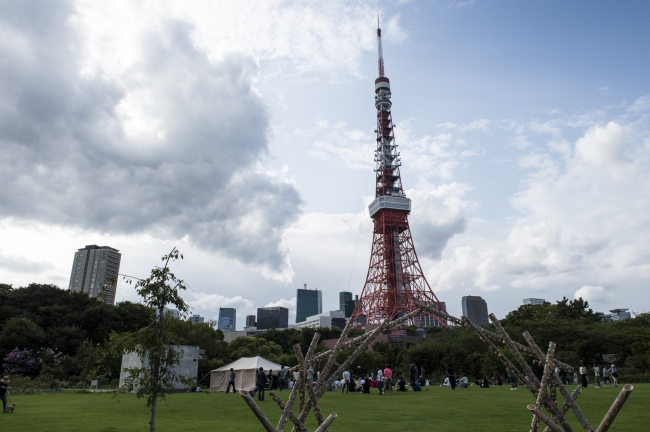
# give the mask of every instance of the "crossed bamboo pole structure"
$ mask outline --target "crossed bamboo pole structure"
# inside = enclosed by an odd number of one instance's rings
[[[580,385],[570,394],[555,372],[555,367],[572,373],[574,368],[556,359],[555,354],[556,344],[551,342],[545,355],[528,332],[522,333],[529,347],[512,340],[494,314],[488,315],[498,333],[492,332],[477,326],[465,317],[459,319],[429,305],[416,303],[417,309],[412,312],[392,321],[387,320],[372,331],[350,340],[346,340],[354,321],[349,320],[334,348],[316,355],[314,353],[321,334],[315,333],[307,352],[304,356],[299,344],[293,345],[299,365],[289,369],[288,373],[299,371],[298,377],[286,402],[282,401],[278,395],[271,391],[270,395],[282,412],[277,428],[273,426],[264,413],[246,391],[241,390],[240,394],[267,432],[283,432],[289,420],[293,425],[292,432],[309,432],[304,424],[312,408],[319,427],[314,432],[325,432],[338,415],[332,412],[327,418],[323,417],[318,401],[333,382],[383,332],[400,324],[422,313],[432,314],[458,325],[462,325],[474,331],[477,335],[502,362],[526,387],[536,399],[535,404],[529,404],[526,408],[534,414],[529,432],[538,432],[540,421],[546,425],[544,432],[574,432],[565,418],[566,413],[571,410],[584,430],[588,432],[606,432],[634,388],[631,384],[625,385],[597,428],[593,428],[578,406],[576,401],[582,390]],[[537,378],[521,353],[534,356],[545,366],[541,380]],[[310,365],[324,358],[328,359],[317,382],[308,379],[308,372]],[[351,355],[332,373],[337,357],[342,350],[358,344],[359,345]],[[519,365],[520,369],[497,346],[495,342],[506,346]],[[556,393],[558,390],[566,402],[558,408]],[[299,412],[298,417],[292,412],[297,396],[299,400]],[[552,416],[543,413],[542,408]]]

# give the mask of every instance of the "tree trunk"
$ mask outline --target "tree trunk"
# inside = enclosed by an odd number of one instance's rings
[[[150,428],[150,432],[155,432],[156,415],[157,399],[158,394],[154,392],[152,396],[153,396],[152,406],[151,407]]]

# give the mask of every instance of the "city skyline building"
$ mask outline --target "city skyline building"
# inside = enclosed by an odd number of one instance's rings
[[[320,314],[323,312],[322,307],[322,292],[316,288],[312,290],[307,289],[307,284],[304,284],[304,289],[297,288],[296,318],[296,324],[305,321],[307,317]],[[258,324],[259,322],[259,315],[258,317]]]
[[[526,298],[524,299],[523,300],[523,305],[541,305],[547,301],[545,299],[535,298]]]
[[[312,316],[307,317],[306,320],[300,323],[297,323],[292,327],[297,329],[310,328],[328,328],[337,327],[342,329],[345,327],[346,321],[343,311],[337,310],[335,311],[330,311]]]
[[[246,316],[246,327],[256,327],[256,316],[254,315],[250,315]]]
[[[345,319],[351,317],[358,302],[359,296],[355,295],[353,300],[353,294],[350,292],[344,291],[339,293],[339,308],[344,314]]]
[[[191,321],[194,324],[201,324],[205,322],[205,318],[197,314],[196,314],[192,316]]]
[[[376,134],[374,160],[376,164],[374,172],[375,178],[374,200],[369,205],[369,215],[373,222],[373,234],[370,261],[362,292],[351,318],[356,326],[378,325],[387,320],[392,320],[417,309],[416,303],[429,304],[437,304],[441,310],[445,308],[433,292],[424,275],[416,253],[408,219],[411,209],[411,200],[405,195],[400,172],[401,160],[395,139],[393,122],[390,81],[384,74],[384,64],[381,31],[378,27],[377,32],[378,62],[378,77],[374,82],[376,117]],[[436,315],[426,313],[409,320],[405,324],[420,325],[423,316],[430,316],[441,323],[445,322]]]
[[[601,314],[601,319],[604,321],[617,321],[632,318],[628,308],[618,308],[620,309],[615,309],[609,310],[610,314]]]
[[[219,307],[219,313],[217,327],[221,330],[225,332],[230,332],[236,330],[236,308],[225,308]]]
[[[422,327],[441,327],[449,323],[441,323],[440,320],[435,319],[430,315],[423,315],[421,318],[421,323],[420,323]],[[446,302],[440,302],[442,306],[443,310],[446,310]],[[433,303],[434,308],[439,308],[438,304]]]
[[[69,285],[69,290],[77,292],[82,292],[86,293],[91,297],[98,298],[105,303],[113,305],[115,302],[116,288],[121,260],[121,255],[119,250],[108,246],[86,245],[84,248],[78,249],[74,256],[73,263]]]
[[[473,323],[479,326],[484,325],[489,323],[487,302],[480,296],[462,296],[462,310],[463,316],[468,318]]]
[[[257,308],[257,320],[256,326],[258,330],[266,330],[271,328],[280,329],[285,329],[289,327],[288,321],[289,309],[282,307],[264,307],[262,308]]]

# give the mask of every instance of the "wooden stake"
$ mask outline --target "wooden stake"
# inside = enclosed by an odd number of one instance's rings
[[[527,407],[528,410],[534,413],[536,417],[537,417],[555,432],[565,432],[555,423],[548,417],[538,408],[534,405],[530,404]]]
[[[263,412],[255,402],[253,398],[244,390],[240,390],[239,393],[258,419],[267,432],[277,432]]]
[[[633,385],[627,384],[623,388],[610,408],[601,422],[596,431],[597,432],[606,432],[612,424],[618,413],[629,396],[633,390]]]
[[[289,420],[291,420],[301,432],[306,431],[305,425],[299,422],[299,421],[291,411],[287,411]],[[269,394],[271,397],[277,404],[284,413],[286,406],[278,396],[272,391]],[[278,427],[278,431],[284,431],[284,425],[283,423],[282,428]]]
[[[327,418],[315,431],[316,432],[324,432],[326,431],[328,426],[337,418],[337,414],[335,413],[331,413]]]

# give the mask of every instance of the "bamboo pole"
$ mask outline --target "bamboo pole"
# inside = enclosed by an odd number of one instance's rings
[[[531,427],[530,432],[538,432],[539,422],[539,417],[537,417],[534,413],[533,416],[531,423]]]
[[[283,431],[285,427],[288,418],[295,417],[292,412],[292,410],[296,396],[297,396],[299,387],[298,388],[299,383],[295,381],[293,386],[292,391],[283,410],[283,413],[280,419],[277,427],[277,431]]]
[[[312,407],[314,408],[314,412],[319,425],[323,423],[324,419],[321,411],[318,405],[316,396],[314,392],[313,386],[313,382],[309,382],[309,380],[305,380],[305,387],[310,398]],[[301,370],[302,371],[306,368],[307,364],[307,359],[303,358],[302,353],[298,345],[294,345],[294,349],[299,362],[302,365]],[[311,346],[309,350],[313,352]],[[318,334],[316,334],[314,338],[315,339]]]
[[[499,333],[503,338],[503,342],[507,345],[530,379],[532,383],[538,387],[538,391],[542,393],[542,402],[548,411],[555,416],[559,415],[559,411],[554,401],[546,394],[545,389],[540,387],[540,383],[538,379],[534,374],[532,370],[515,345],[499,321],[494,314],[490,314],[489,317]],[[566,432],[572,432],[572,428],[563,417],[558,417],[558,420]],[[558,377],[554,374],[553,374],[556,379]]]
[[[239,392],[243,399],[253,412],[267,432],[277,432],[263,412],[255,402],[253,398],[244,390],[240,390]]]
[[[583,428],[587,431],[593,431],[593,427],[592,427],[584,414],[583,414],[572,395],[568,392],[557,375],[558,374],[553,374],[553,379],[563,397],[566,401],[565,407],[566,406],[570,407]],[[541,350],[537,345],[532,337],[527,331],[522,334],[538,357],[543,356]],[[558,410],[558,412],[553,414],[555,419],[562,422],[565,421],[564,418],[565,411]],[[568,425],[568,423],[563,424],[566,430]]]
[[[556,344],[552,342],[550,342],[545,361],[545,365],[544,372],[540,385],[540,390],[539,390],[535,406],[538,408],[542,405],[543,398],[546,393],[546,388],[549,381],[550,374],[554,373],[554,367],[553,360]],[[531,425],[531,432],[537,432],[538,429],[539,419],[535,414]]]
[[[596,431],[597,432],[606,432],[609,428],[613,422],[623,405],[633,390],[635,388],[630,384],[626,384],[623,388],[610,408],[601,422]]]
[[[290,411],[288,411],[288,418],[295,424],[298,429],[302,432],[307,431],[303,424],[299,422],[298,418]],[[269,394],[271,397],[277,404],[284,413],[286,406],[278,396],[272,391]],[[281,432],[285,429],[283,424],[282,429],[278,428],[277,430]]]
[[[333,350],[329,351],[330,355],[327,362],[325,366],[321,372],[321,376],[318,381],[317,386],[319,386],[323,384],[327,378],[330,371],[335,362],[336,358],[341,350],[344,344],[343,342],[349,333],[352,327],[353,321],[352,319],[349,319],[342,333]]]
[[[493,342],[484,335],[478,331],[479,327],[472,323],[467,317],[463,317],[463,321],[466,326],[475,331],[480,340],[484,342],[488,347],[502,362],[506,367],[511,369],[515,375],[527,388],[531,393],[535,394],[536,390],[532,386],[532,385],[513,363],[510,360],[507,356],[500,351],[498,347],[495,346]]]
[[[555,423],[538,408],[534,405],[530,404],[526,407],[530,411],[543,422],[552,430],[555,432],[566,432]]]
[[[327,418],[315,431],[316,432],[326,432],[328,426],[336,419],[338,415],[335,413],[331,413]]]
[[[559,416],[558,414],[557,419],[554,415],[554,420],[557,420],[560,416],[564,416],[566,413],[571,407],[568,402],[565,402],[559,411]],[[583,389],[582,386],[578,385],[574,390],[571,395],[572,400],[575,401],[581,393]],[[549,432],[550,430],[547,426],[544,430],[544,432]],[[566,391],[566,390],[560,381],[560,385],[562,385],[562,390]]]
[[[537,356],[539,361],[544,361],[544,357],[543,353],[534,340],[528,331],[521,333],[525,339],[530,346],[532,350],[532,354]],[[570,373],[574,371],[573,367],[558,360],[554,358],[554,365],[561,369],[562,369]]]

